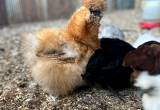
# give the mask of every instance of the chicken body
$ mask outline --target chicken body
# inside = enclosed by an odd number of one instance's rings
[[[99,30],[101,16],[100,16],[104,8],[104,0],[84,0],[82,7],[74,13],[66,27],[62,29],[44,29],[34,33],[31,33],[27,36],[25,38],[24,46],[26,62],[28,63],[31,69],[33,78],[46,90],[50,93],[54,95],[65,95],[73,91],[77,87],[86,83],[81,79],[81,74],[83,74],[86,66],[90,57],[93,53],[95,49],[99,48],[98,32]]]
[[[104,38],[100,41],[101,49],[97,49],[90,59],[87,65],[86,73],[83,75],[82,76],[84,79],[93,84],[98,84],[102,86],[104,88],[111,88],[115,90],[120,90],[131,87],[131,85],[132,85],[130,81],[131,73],[134,71],[129,67],[123,67],[122,65],[123,59],[128,52],[134,50],[134,48],[129,44],[123,41],[118,39]]]
[[[130,67],[134,69],[134,71],[132,74],[132,79],[136,80],[135,85],[135,86],[140,88],[143,93],[142,98],[143,106],[145,110],[159,110],[160,108],[160,43],[155,41],[150,41],[141,45],[135,50],[132,51],[128,53],[124,59],[124,66],[126,66]],[[146,71],[148,72],[143,72]]]

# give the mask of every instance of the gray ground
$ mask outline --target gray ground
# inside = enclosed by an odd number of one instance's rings
[[[141,101],[137,94],[137,91],[133,89],[121,91],[120,93],[123,97],[123,101],[110,91],[97,88],[90,89],[85,91],[81,91],[77,93],[74,93],[68,96],[64,97],[60,97],[55,99],[44,92],[38,85],[34,83],[33,79],[32,79],[29,71],[23,61],[23,58],[21,54],[20,47],[20,42],[21,38],[20,34],[24,32],[28,32],[37,30],[41,28],[48,27],[55,27],[53,26],[59,27],[63,26],[66,22],[65,20],[60,20],[56,21],[52,21],[37,23],[24,24],[11,26],[0,29],[0,110],[33,110],[33,109],[37,110],[41,109],[50,110],[52,109],[57,110],[141,110]],[[139,12],[137,15],[137,11],[131,11],[127,11],[115,12],[107,14],[103,19],[102,24],[109,23],[116,25],[124,30],[126,36],[126,40],[131,43],[135,40],[136,36],[138,36],[139,30],[137,25],[139,21]]]

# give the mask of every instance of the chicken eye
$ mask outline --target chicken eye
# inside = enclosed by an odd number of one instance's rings
[[[95,16],[101,16],[101,11],[97,10],[90,10],[91,14],[93,14]]]
[[[97,16],[100,17],[102,16],[102,14],[100,10],[92,6],[89,10],[90,10],[91,15]]]

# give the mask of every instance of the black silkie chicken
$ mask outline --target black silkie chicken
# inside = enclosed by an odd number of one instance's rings
[[[87,81],[92,84],[98,84],[104,88],[110,88],[114,90],[122,90],[126,88],[128,88],[132,86],[130,79],[131,73],[134,71],[129,67],[124,67],[122,66],[123,60],[126,54],[130,51],[135,49],[130,44],[118,39],[104,38],[103,38],[100,40],[101,44],[101,49],[97,49],[93,55],[91,57],[86,68],[86,72],[83,76],[82,74],[83,79]]]

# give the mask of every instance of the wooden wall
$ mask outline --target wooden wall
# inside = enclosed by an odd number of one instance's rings
[[[4,25],[8,24],[7,15],[5,4],[5,0],[0,0],[0,25]]]
[[[67,13],[69,12],[73,12],[76,7],[75,8],[73,2],[70,1],[72,0],[48,0],[48,11],[49,19],[62,17],[63,14],[63,17],[67,17],[72,13]]]
[[[51,19],[56,19],[60,18],[69,17],[71,13],[75,10],[76,6],[75,5],[75,0],[0,0],[0,25],[9,23],[9,24],[25,22],[39,21]]]
[[[136,4],[135,2],[135,8],[137,9],[141,9],[142,5],[142,1],[144,0],[135,0]]]
[[[12,24],[16,23],[29,22],[36,21],[40,21],[52,19],[56,19],[69,17],[76,8],[80,6],[80,2],[83,0],[0,0],[0,25]],[[117,9],[117,8],[122,9],[132,8],[135,1],[138,2],[142,0],[106,0],[107,2],[107,10],[110,11]],[[138,7],[140,6],[135,5]],[[140,4],[139,2],[138,4]]]

